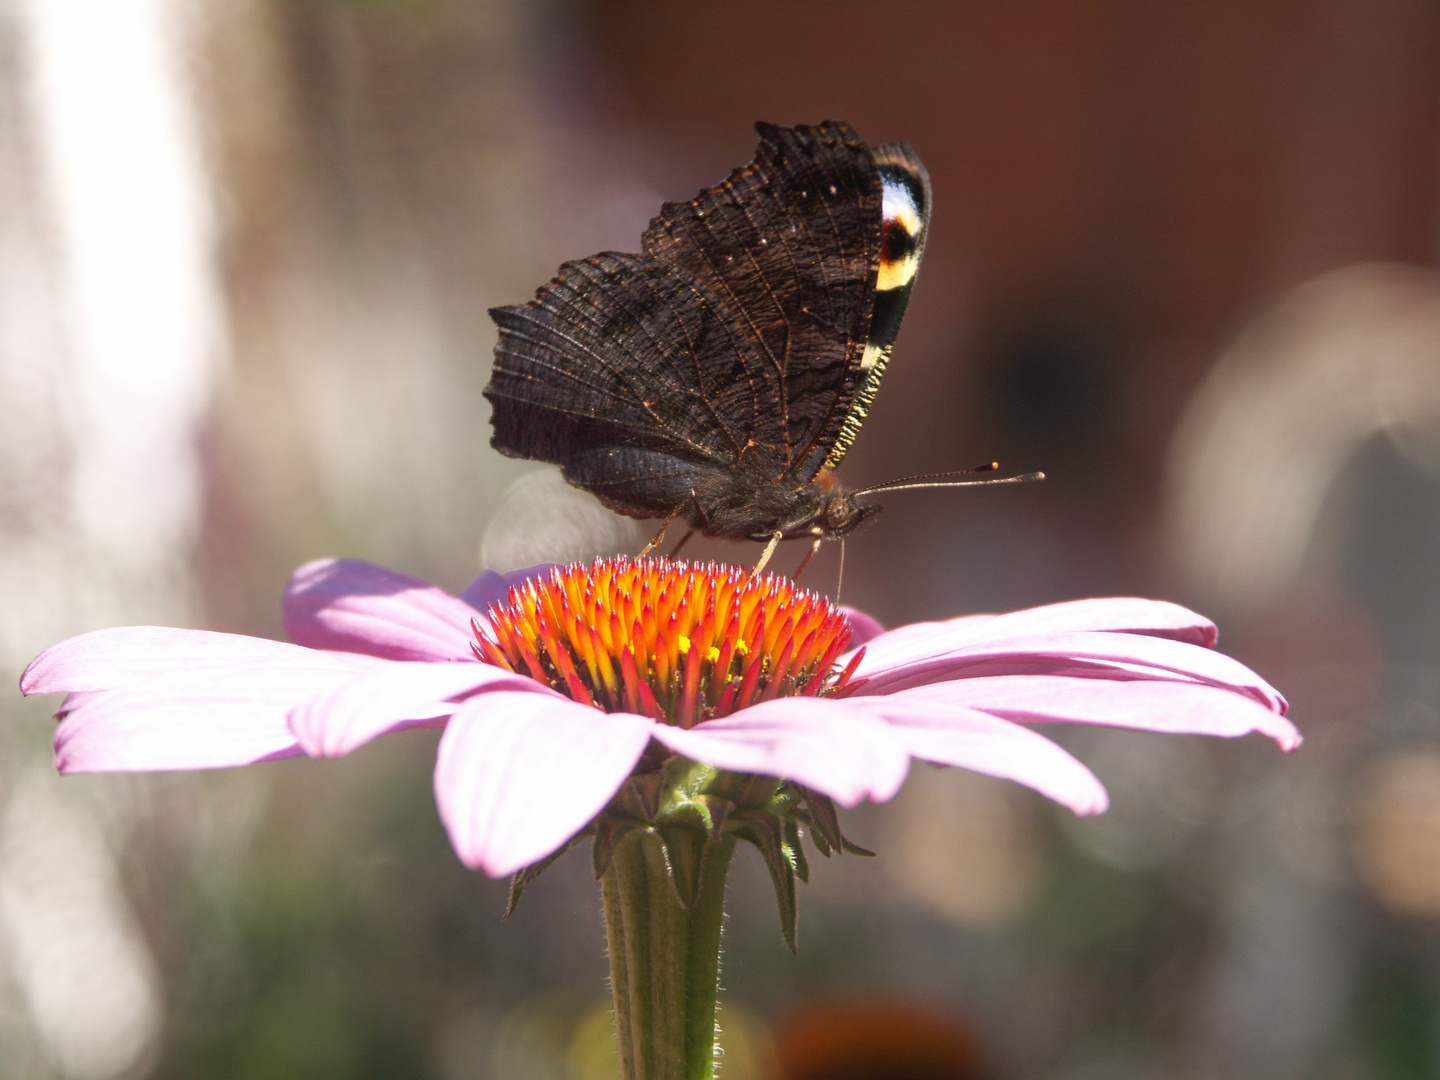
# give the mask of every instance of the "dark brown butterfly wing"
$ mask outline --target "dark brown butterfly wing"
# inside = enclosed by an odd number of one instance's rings
[[[767,535],[823,501],[807,484],[824,464],[834,466],[854,438],[880,380],[918,264],[930,198],[923,167],[903,145],[868,148],[845,123],[788,129],[758,124],[761,142],[754,161],[686,204],[666,204],[644,234],[644,255],[603,254],[569,264],[527,304],[491,310],[500,330],[492,379],[485,392],[493,404],[493,445],[504,454],[559,463],[569,481],[597,495],[615,510],[639,517],[664,517],[689,508],[690,521],[720,536]]]
[[[719,303],[691,274],[652,257],[604,252],[569,264],[527,304],[491,309],[501,332],[491,381],[484,394],[492,401],[493,444],[506,455],[560,463],[568,480],[592,492],[617,509],[636,516],[666,516],[685,503],[693,490],[711,487],[745,451],[761,419],[779,409],[778,385]]]
[[[756,438],[780,450],[787,475],[804,482],[817,472],[838,436],[860,381],[881,256],[882,182],[871,150],[846,123],[828,122],[816,126],[787,129],[757,123],[761,142],[754,161],[687,203],[667,203],[643,235],[645,252],[688,270],[717,298],[753,346],[770,377],[784,388],[778,411],[762,417]]]

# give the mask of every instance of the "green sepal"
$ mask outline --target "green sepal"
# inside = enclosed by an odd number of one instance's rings
[[[659,814],[662,798],[668,785],[668,778],[663,771],[654,771],[633,776],[622,787],[617,800],[621,812],[628,816],[647,822],[653,822]]]
[[[506,909],[502,917],[502,921],[508,920],[518,907],[523,892],[526,886],[537,878],[546,869],[572,847],[581,841],[587,833],[583,832],[573,837],[562,847],[550,855],[517,871],[511,876]]]
[[[790,952],[798,955],[796,873],[793,859],[787,851],[782,823],[770,815],[759,814],[752,816],[746,815],[748,819],[744,825],[734,830],[734,835],[755,845],[760,852],[770,872],[776,896],[783,940]]]
[[[833,852],[841,851],[861,856],[874,857],[875,853],[854,843],[843,835],[833,801],[829,797],[801,787],[808,812],[807,817],[812,829],[811,836],[817,848],[827,857]]]
[[[662,824],[685,824],[703,830],[710,839],[717,842],[724,836],[724,826],[736,805],[728,799],[710,794],[703,794],[676,802],[665,810],[660,820]]]
[[[720,776],[720,771],[712,766],[690,760],[679,755],[675,755],[664,763],[658,775],[663,780],[662,787],[665,797],[661,811],[673,805],[691,800],[710,791]]]
[[[812,830],[813,841],[822,854],[828,857],[831,853],[843,850],[845,843],[833,801],[828,797],[806,788],[799,788],[804,797]]]
[[[710,789],[723,794],[729,794],[739,806],[748,809],[764,808],[773,812],[786,812],[792,797],[789,792],[791,786],[788,782],[772,777],[756,774],[724,773]],[[726,790],[726,780],[733,793]]]
[[[692,910],[700,894],[705,848],[709,841],[707,833],[684,825],[664,825],[653,830],[660,840],[667,874],[678,902],[684,911]]]
[[[829,858],[835,851],[825,839],[823,833],[815,825],[813,816],[807,811],[796,811],[796,819],[809,827],[809,835],[818,852],[823,856]]]
[[[592,863],[596,879],[600,879],[609,867],[613,856],[615,843],[628,831],[638,826],[633,822],[607,813],[597,818],[594,824],[594,842],[592,848]]]
[[[795,873],[800,881],[808,884],[809,878],[809,864],[804,852],[798,823],[793,818],[783,821],[783,830],[784,842]]]

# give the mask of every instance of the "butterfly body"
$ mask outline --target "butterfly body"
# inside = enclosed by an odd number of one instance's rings
[[[754,161],[687,203],[666,205],[644,233],[642,254],[607,252],[569,263],[527,304],[491,309],[501,331],[491,383],[484,392],[493,404],[493,444],[502,454],[559,463],[566,479],[620,513],[639,518],[684,518],[693,529],[721,538],[840,537],[880,509],[847,495],[832,473],[855,436],[879,385],[918,267],[929,211],[929,182],[917,157],[901,144],[869,148],[843,123],[789,129],[757,125],[762,140]]]

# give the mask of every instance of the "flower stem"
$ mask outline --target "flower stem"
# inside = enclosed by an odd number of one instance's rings
[[[701,831],[685,829],[688,839],[670,835],[668,845],[657,830],[630,829],[616,839],[611,860],[601,878],[621,1072],[623,1080],[712,1080],[715,1074],[717,1041],[715,1018],[725,877],[735,840],[710,841]],[[694,903],[687,909],[681,904],[671,871],[684,875],[682,848],[698,858],[698,877]]]

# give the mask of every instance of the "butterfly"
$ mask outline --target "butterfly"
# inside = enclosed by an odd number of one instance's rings
[[[504,455],[560,464],[565,479],[624,516],[666,520],[648,553],[677,517],[708,536],[768,542],[757,572],[782,539],[810,537],[812,555],[823,539],[842,537],[881,509],[855,497],[900,483],[848,493],[834,476],[876,396],[918,272],[930,217],[931,188],[923,163],[905,143],[868,146],[845,122],[786,128],[757,123],[760,144],[753,160],[687,203],[666,203],[644,232],[640,254],[605,252],[570,262],[527,303],[490,309],[500,331],[491,380],[483,393],[492,402],[493,446]]]

